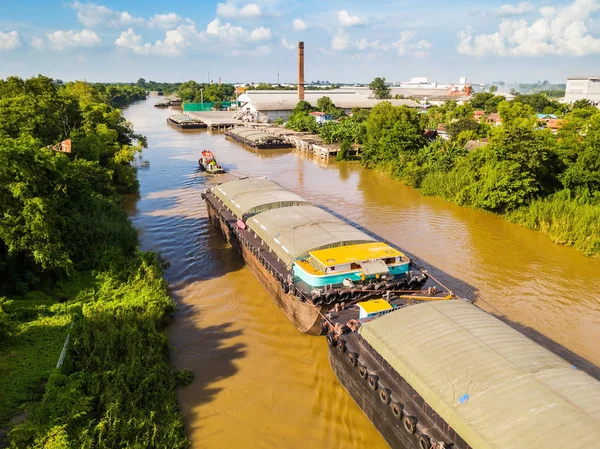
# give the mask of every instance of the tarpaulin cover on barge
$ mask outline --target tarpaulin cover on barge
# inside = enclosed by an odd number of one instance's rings
[[[298,195],[286,189],[280,185],[272,181],[265,179],[259,179],[248,178],[220,184],[211,191],[227,205],[232,212],[239,218],[244,218],[268,210],[282,207],[293,206],[310,205],[311,203]]]
[[[600,382],[534,342],[501,321],[473,305],[460,301],[443,301],[413,305],[361,325],[359,332],[366,342],[377,351],[464,440],[473,449],[514,449],[533,448],[556,449],[585,449],[600,447]]]
[[[308,256],[311,251],[318,249],[372,242],[376,240],[361,231],[347,224],[323,209],[314,206],[306,205],[274,209],[264,212],[249,219],[247,224],[279,257],[290,269],[295,259]]]

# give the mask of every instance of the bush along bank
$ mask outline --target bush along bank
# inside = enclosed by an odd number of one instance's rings
[[[452,103],[432,109],[423,115],[404,107],[394,107],[388,103],[382,103],[374,107],[365,123],[364,147],[362,162],[366,167],[377,169],[418,189],[425,195],[434,195],[454,203],[503,215],[510,221],[545,233],[555,242],[575,247],[588,256],[600,258],[600,111],[584,103],[578,105],[562,117],[562,127],[557,131],[541,126],[532,108],[527,104],[503,101],[498,106],[501,125],[493,126],[475,121],[471,104],[460,106]],[[447,122],[450,139],[430,142],[424,139],[424,130],[436,116]],[[468,150],[468,141],[476,141],[479,145]]]
[[[120,204],[119,193],[137,191],[136,173],[130,163],[144,144],[144,138],[135,134],[107,94],[107,89],[85,83],[58,84],[42,76],[26,80],[13,77],[0,81],[0,229],[0,415],[0,428],[10,429],[9,444],[13,448],[88,447],[106,448],[119,447],[189,447],[175,395],[175,388],[189,380],[189,373],[176,373],[170,365],[165,327],[174,308],[162,276],[164,265],[156,254],[139,252],[136,232]],[[62,367],[55,368],[67,333],[71,335]],[[56,145],[66,138],[72,140],[72,153],[57,152]],[[23,410],[27,419],[17,426],[9,424],[11,418]]]

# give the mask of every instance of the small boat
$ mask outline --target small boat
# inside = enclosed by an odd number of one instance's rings
[[[213,174],[218,174],[225,173],[225,171],[216,161],[213,153],[209,150],[203,150],[202,155],[198,162],[201,168],[208,173]]]

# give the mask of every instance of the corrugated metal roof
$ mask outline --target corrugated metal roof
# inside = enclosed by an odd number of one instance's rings
[[[276,141],[281,141],[282,139],[277,137],[255,129],[243,127],[229,129],[229,133],[237,135],[245,139],[253,142]]]
[[[292,206],[310,205],[311,203],[294,193],[287,190],[280,185],[273,181],[265,179],[248,178],[246,179],[232,181],[220,184],[212,189],[212,192],[226,204],[235,215],[239,218],[250,216],[267,210],[281,207]]]
[[[309,102],[313,107],[317,107],[317,101],[321,98],[326,96],[330,98],[337,108],[350,109],[354,107],[367,108],[372,108],[382,101],[389,101],[395,106],[420,107],[419,103],[409,99],[389,100],[380,100],[368,98],[371,92],[370,90],[366,90],[359,92],[341,89],[340,90],[322,91],[305,91],[305,101]],[[299,100],[296,91],[248,91],[239,97],[239,100],[243,102],[249,102],[259,111],[286,111],[293,110],[296,106]]]
[[[359,331],[362,336],[425,400],[473,449],[515,449],[532,448],[557,449],[586,449],[598,446],[600,439],[600,382],[588,375],[575,369],[567,362],[534,342],[504,323],[473,305],[457,300],[414,305],[378,318],[362,325]]]
[[[256,215],[247,221],[247,225],[264,241],[265,241],[286,265],[290,267],[295,259],[306,257],[311,250],[376,241],[374,239],[361,231],[347,224],[323,209],[308,205],[273,209]]]

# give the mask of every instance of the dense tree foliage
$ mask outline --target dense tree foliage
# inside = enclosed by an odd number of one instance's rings
[[[232,84],[198,83],[195,81],[191,80],[180,84],[177,92],[183,101],[199,103],[202,101],[207,102],[220,102],[234,99],[235,92],[235,88]]]
[[[131,165],[135,152],[140,151],[146,139],[135,134],[116,106],[139,99],[143,88],[126,85],[111,86],[82,83],[58,83],[40,75],[25,81],[15,77],[0,81],[0,275],[0,362],[2,369],[1,389],[10,389],[11,395],[0,395],[0,425],[4,425],[24,404],[40,398],[42,402],[29,408],[29,419],[10,433],[11,446],[17,448],[80,447],[188,447],[174,392],[178,377],[169,364],[165,326],[174,307],[161,276],[164,265],[156,255],[139,252],[136,232],[121,206],[120,192],[137,191],[136,172]],[[53,368],[67,331],[71,339],[63,368]],[[72,140],[72,153],[55,151],[64,138]],[[22,361],[35,364],[28,373]]]
[[[387,99],[391,98],[390,89],[386,83],[385,78],[377,77],[369,84],[369,88],[373,91],[373,95],[378,99]]]
[[[375,107],[366,123],[365,142],[362,161],[366,166],[380,169],[430,195],[436,195],[456,203],[507,215],[509,219],[546,232],[555,240],[576,246],[588,254],[600,256],[600,223],[592,218],[600,215],[600,111],[582,101],[570,110],[541,94],[518,96],[524,101],[500,102],[497,106],[503,125],[493,127],[476,121],[473,117],[474,107],[485,108],[489,101],[495,98],[492,93],[476,94],[472,103],[461,106],[451,102],[439,107],[432,107],[418,118],[415,112],[404,108],[395,108],[384,102]],[[550,110],[563,115],[565,126],[556,134],[541,127],[535,114],[540,108],[546,113]],[[423,126],[433,127],[445,122],[450,139],[446,141],[438,140],[428,144],[423,141]],[[464,149],[465,142],[489,136],[489,143],[469,152]],[[579,238],[587,234],[587,239]]]

